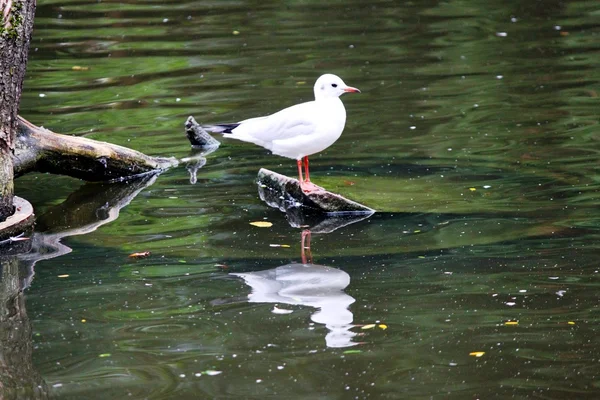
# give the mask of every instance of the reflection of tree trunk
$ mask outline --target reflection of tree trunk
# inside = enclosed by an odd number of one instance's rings
[[[0,269],[1,273],[0,284],[0,399],[43,399],[48,398],[48,391],[39,374],[34,370],[32,362],[32,334],[31,325],[26,312],[19,271],[19,260],[15,257],[0,259]]]
[[[0,400],[15,399],[48,399],[48,389],[39,374],[34,370],[32,362],[32,329],[26,313],[23,290],[30,285],[34,275],[34,266],[37,261],[52,258],[68,253],[71,249],[59,242],[63,237],[88,233],[117,218],[120,210],[131,202],[137,194],[156,180],[156,176],[147,176],[142,179],[110,184],[86,184],[73,194],[63,203],[53,207],[40,217],[36,232],[27,240],[7,244],[0,250],[1,254],[21,253],[17,255],[0,257]]]
[[[81,187],[73,193],[62,203],[51,208],[37,219],[36,226],[36,231],[31,237],[30,243],[32,250],[26,254],[20,254],[19,258],[28,272],[26,279],[23,283],[24,287],[29,287],[34,276],[34,266],[38,261],[57,257],[71,252],[71,248],[60,242],[64,237],[87,234],[101,226],[117,219],[121,209],[129,204],[143,189],[153,184],[157,177],[153,175],[131,180],[127,182],[105,183],[89,183]]]
[[[3,0],[0,2],[2,6],[0,22],[0,169],[0,221],[4,220],[13,213],[12,199],[13,195],[13,172],[11,154],[14,148],[14,139],[16,131],[18,110],[23,80],[25,73],[35,10],[35,0],[21,0],[7,1]]]

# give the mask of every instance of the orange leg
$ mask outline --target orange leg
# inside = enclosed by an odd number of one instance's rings
[[[314,184],[310,181],[309,170],[309,165],[308,156],[304,156],[301,160],[297,160],[300,181],[300,185],[303,192],[308,193],[320,190],[324,189]],[[302,173],[302,165],[304,164],[305,176],[303,180]]]
[[[304,161],[305,175],[305,182],[310,182],[309,169],[309,163],[308,156],[305,156],[303,160]]]
[[[302,170],[302,161],[300,158],[298,161],[297,159],[297,164],[299,177],[299,181],[302,186],[303,181]]]

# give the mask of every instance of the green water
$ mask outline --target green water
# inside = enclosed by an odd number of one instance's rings
[[[323,72],[335,73],[363,93],[342,97],[349,117],[340,141],[310,161],[314,182],[378,210],[372,217],[327,233],[313,233],[310,245],[315,264],[301,266],[301,229],[290,226],[284,214],[260,201],[254,180],[262,166],[294,177],[296,164],[250,144],[226,141],[197,172],[197,184],[190,184],[186,165],[166,171],[147,186],[87,185],[70,178],[38,174],[17,179],[17,194],[32,201],[39,219],[37,232],[55,245],[30,271],[24,302],[31,331],[31,356],[20,358],[39,376],[45,391],[59,399],[196,399],[200,398],[365,399],[479,399],[490,398],[597,399],[600,393],[599,288],[600,197],[598,103],[600,52],[600,7],[596,1],[329,1],[245,2],[40,0],[20,114],[34,123],[59,132],[108,141],[155,155],[183,158],[192,154],[182,128],[189,114],[203,122],[238,121],[312,99],[312,83]],[[131,259],[129,253],[151,251],[148,258]],[[249,222],[266,220],[274,225],[258,229]]]

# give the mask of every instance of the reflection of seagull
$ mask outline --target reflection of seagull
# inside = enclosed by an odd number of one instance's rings
[[[202,127],[210,132],[223,133],[226,137],[256,144],[270,150],[273,154],[297,160],[298,171],[300,184],[304,192],[322,189],[310,182],[308,156],[323,151],[334,143],[341,135],[345,125],[346,113],[344,106],[339,98],[343,93],[361,92],[357,89],[346,85],[342,79],[332,74],[325,74],[318,78],[314,86],[314,92],[315,100],[295,105],[265,117],[252,118],[236,123],[210,125]],[[302,168],[303,162],[305,171],[304,179],[302,175]]]
[[[252,288],[252,292],[248,297],[248,301],[252,303],[273,303],[308,306],[320,309],[311,315],[311,320],[317,323],[325,325],[330,331],[325,338],[328,347],[347,347],[359,344],[351,341],[356,334],[350,330],[354,315],[347,308],[356,300],[342,291],[350,284],[350,277],[345,271],[323,265],[293,263],[265,271],[231,274],[240,277]]]

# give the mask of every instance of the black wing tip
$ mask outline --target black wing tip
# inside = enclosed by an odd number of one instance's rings
[[[232,133],[232,130],[236,128],[241,124],[238,123],[234,123],[230,124],[218,124],[217,126],[224,128],[226,128],[221,132],[224,133]]]

